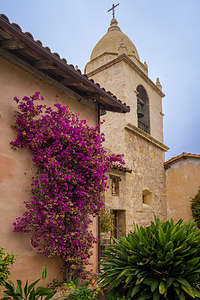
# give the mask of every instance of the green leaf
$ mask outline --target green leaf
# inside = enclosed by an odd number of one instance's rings
[[[4,285],[7,289],[8,290],[12,291],[14,294],[15,288],[14,290],[14,285],[10,280],[9,283],[7,282],[4,283]]]
[[[17,280],[17,284],[16,293],[20,295],[22,297],[23,297],[22,286],[22,281],[21,280]]]
[[[62,297],[57,297],[53,299],[55,300],[66,300],[67,299],[66,296],[60,296]],[[45,300],[47,300],[46,297]]]
[[[42,274],[42,278],[43,280],[46,279],[47,275],[46,265],[43,266]]]
[[[185,300],[185,296],[183,292],[181,292],[178,297],[179,297],[180,300]]]
[[[157,292],[159,291],[153,293],[153,300],[159,300],[160,298],[160,294]]]
[[[158,228],[158,233],[159,239],[161,244],[164,245],[165,241],[165,235],[163,230],[161,226]]]
[[[130,275],[126,278],[125,283],[127,284],[132,280],[133,276],[131,275]]]
[[[150,298],[151,296],[152,295],[145,294],[140,296],[136,299],[139,300],[145,300]]]
[[[144,278],[139,278],[138,280],[137,278],[136,285],[138,285],[143,282]]]
[[[151,288],[151,292],[153,293],[156,289],[158,286],[159,282],[155,279],[152,279],[148,278],[144,280],[144,284],[146,284],[150,286]]]
[[[193,288],[187,288],[183,285],[181,286],[184,291],[193,298],[195,298],[195,295],[192,289]]]
[[[173,249],[174,245],[172,241],[170,241],[166,244],[165,249],[166,251],[170,251],[169,250]]]
[[[44,298],[44,300],[48,300],[52,298],[56,293],[56,291],[52,291],[52,293],[48,295]],[[64,296],[60,297],[54,298],[54,300],[59,300],[57,299],[62,300],[67,300],[66,296]]]
[[[26,283],[24,287],[24,291],[25,299],[27,299],[28,293],[28,281],[26,281]]]
[[[162,280],[159,285],[159,291],[161,295],[165,295],[164,294],[166,291],[166,287],[164,282]]]
[[[29,296],[29,300],[35,300],[35,291],[36,290],[32,289]]]
[[[186,287],[186,288],[191,289],[192,287],[191,286],[187,280],[183,278],[179,278],[176,280],[180,283],[182,283],[180,284]]]
[[[193,291],[196,297],[200,298],[200,291],[196,290],[198,289],[193,288]]]
[[[200,259],[200,257],[195,257],[197,258],[194,258],[190,260],[187,261],[187,264],[191,266],[193,266],[199,263]]]
[[[134,296],[140,291],[141,287],[142,286],[136,285],[138,286],[134,286],[132,290],[129,291],[131,291],[130,295],[127,296],[130,296],[132,298]]]
[[[31,292],[34,287],[40,280],[41,279],[39,279],[35,281],[28,286],[28,294]]]
[[[117,279],[118,279],[127,273],[128,270],[127,269],[123,270],[118,276]]]
[[[36,288],[36,293],[35,291],[36,295],[45,296],[46,296],[53,293],[54,291],[51,290],[51,289],[39,286],[39,287]]]

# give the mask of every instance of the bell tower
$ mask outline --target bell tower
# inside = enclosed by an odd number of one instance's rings
[[[165,190],[164,153],[169,148],[163,144],[163,124],[162,101],[164,94],[159,79],[154,83],[148,76],[148,68],[147,63],[140,60],[138,52],[134,44],[121,30],[116,19],[112,18],[110,25],[107,32],[99,41],[93,49],[91,54],[90,61],[86,64],[85,73],[124,102],[130,106],[130,112],[123,115],[108,112],[102,117],[105,121],[101,129],[105,134],[106,140],[105,147],[116,153],[124,153],[127,166],[133,172],[124,174],[123,185],[123,193],[119,193],[118,198],[113,201],[113,197],[108,191],[105,196],[105,201],[108,206],[115,210],[125,210],[126,216],[126,231],[132,230],[133,221],[144,225],[150,222],[155,214],[164,219],[166,215]],[[146,202],[147,195],[150,200]]]

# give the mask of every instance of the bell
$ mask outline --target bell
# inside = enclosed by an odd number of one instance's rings
[[[140,118],[144,117],[144,113],[142,104],[138,101],[137,108],[137,112],[138,118]]]

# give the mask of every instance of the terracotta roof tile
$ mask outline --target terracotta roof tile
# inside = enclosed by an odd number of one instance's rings
[[[50,62],[56,65],[57,69],[63,71],[63,64],[66,68],[62,74],[67,73],[69,79],[69,75],[77,82],[81,82],[82,84],[81,86],[83,90],[88,93],[93,93],[89,91],[93,88],[94,90],[93,94],[101,96],[97,101],[107,110],[115,111],[120,112],[130,112],[130,107],[128,106],[109,91],[107,91],[103,88],[100,87],[100,85],[95,83],[93,79],[89,79],[86,74],[82,74],[79,69],[76,70],[74,66],[67,64],[67,60],[64,58],[60,58],[60,55],[57,53],[53,53],[49,47],[44,47],[41,41],[38,40],[36,41],[33,36],[30,32],[23,32],[20,26],[14,23],[10,23],[8,17],[3,14],[0,14],[0,27],[4,30],[6,34],[8,34],[18,40],[20,40],[24,43],[26,48],[36,52],[40,59],[46,59]],[[24,49],[19,50],[25,54]],[[70,73],[70,68],[74,72]],[[15,50],[15,55],[17,52]],[[85,85],[85,90],[83,89]]]
[[[169,165],[174,163],[180,159],[195,158],[200,158],[200,154],[195,154],[183,152],[183,153],[180,154],[170,159],[164,163],[164,165],[167,169],[167,165],[168,167]]]
[[[115,169],[126,173],[132,173],[132,170],[125,166],[119,163],[112,163],[111,169]]]

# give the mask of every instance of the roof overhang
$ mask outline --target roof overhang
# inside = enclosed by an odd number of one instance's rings
[[[72,90],[89,101],[96,102],[105,110],[116,112],[125,113],[130,111],[130,107],[125,104],[110,92],[101,87],[86,75],[81,73],[79,69],[75,69],[73,65],[68,65],[66,59],[61,59],[58,53],[52,53],[48,47],[44,47],[40,41],[35,41],[32,35],[29,32],[23,33],[20,26],[14,23],[10,23],[8,18],[4,15],[0,15],[0,47],[13,54],[24,61],[60,83],[64,86]]]

